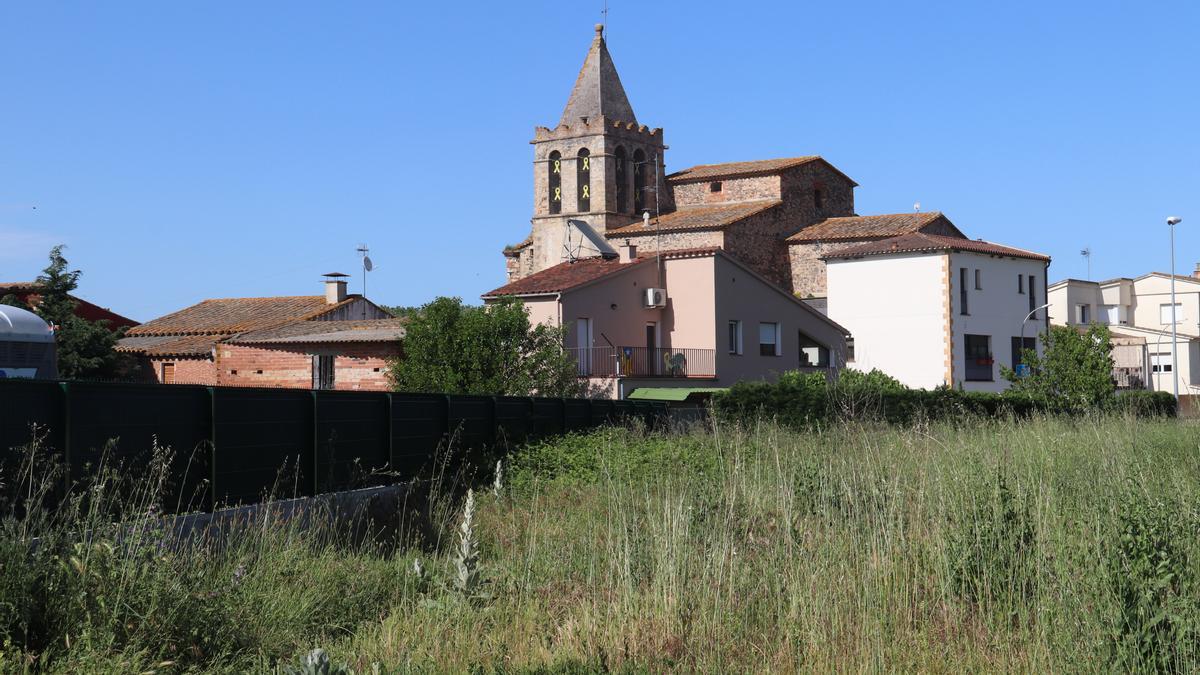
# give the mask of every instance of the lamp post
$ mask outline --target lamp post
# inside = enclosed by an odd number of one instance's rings
[[[1045,303],[1031,310],[1025,317],[1021,323],[1021,334],[1020,349],[1023,353],[1024,348],[1025,324],[1040,310],[1048,308],[1050,303]],[[1024,365],[1022,362],[1017,365]],[[1036,349],[1036,342],[1035,344],[1035,351]]]
[[[1177,216],[1172,216],[1167,218],[1170,234],[1171,264],[1170,268],[1171,282],[1171,308],[1172,360],[1173,393],[1177,400],[1179,395],[1178,388],[1177,351],[1177,327],[1178,319],[1176,305],[1174,255],[1174,227],[1183,220]]]

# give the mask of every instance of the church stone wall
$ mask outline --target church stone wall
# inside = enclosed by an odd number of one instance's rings
[[[826,266],[820,257],[833,251],[849,247],[860,242],[854,241],[798,243],[787,246],[790,264],[792,290],[799,298],[827,297]]]
[[[723,233],[719,231],[695,231],[691,232],[664,232],[657,236],[651,233],[635,235],[626,237],[614,237],[609,239],[609,243],[615,247],[622,245],[626,239],[638,247],[638,256],[642,257],[656,253],[660,244],[663,251],[697,248],[719,248],[724,246],[725,240]]]
[[[777,200],[781,198],[781,178],[778,174],[743,178],[717,179],[708,181],[674,184],[673,189],[676,203],[681,206],[740,202],[764,200]],[[711,190],[714,183],[720,183],[721,187],[720,191],[715,192]]]

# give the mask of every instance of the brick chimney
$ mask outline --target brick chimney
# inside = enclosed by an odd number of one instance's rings
[[[327,304],[336,304],[343,301],[347,298],[347,281],[348,275],[338,272],[324,274],[325,296]]]
[[[629,239],[626,239],[622,245],[618,249],[619,262],[623,264],[632,262],[637,259],[637,247],[631,243]]]
[[[1195,278],[1200,278],[1200,262],[1197,262],[1192,276]]]

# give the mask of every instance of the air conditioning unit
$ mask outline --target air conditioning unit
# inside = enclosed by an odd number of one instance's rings
[[[651,308],[665,307],[667,301],[666,290],[661,288],[646,288],[644,298],[644,307]]]

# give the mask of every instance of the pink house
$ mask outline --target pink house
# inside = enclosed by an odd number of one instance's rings
[[[624,244],[617,255],[603,255],[564,262],[522,278],[483,295],[485,303],[508,297],[521,298],[534,322],[570,327],[566,346],[575,356],[580,377],[588,378],[601,395],[624,399],[637,387],[726,387],[740,380],[769,380],[788,370],[828,371],[842,367],[846,358],[847,330],[718,248],[676,250],[639,257],[635,246]]]

